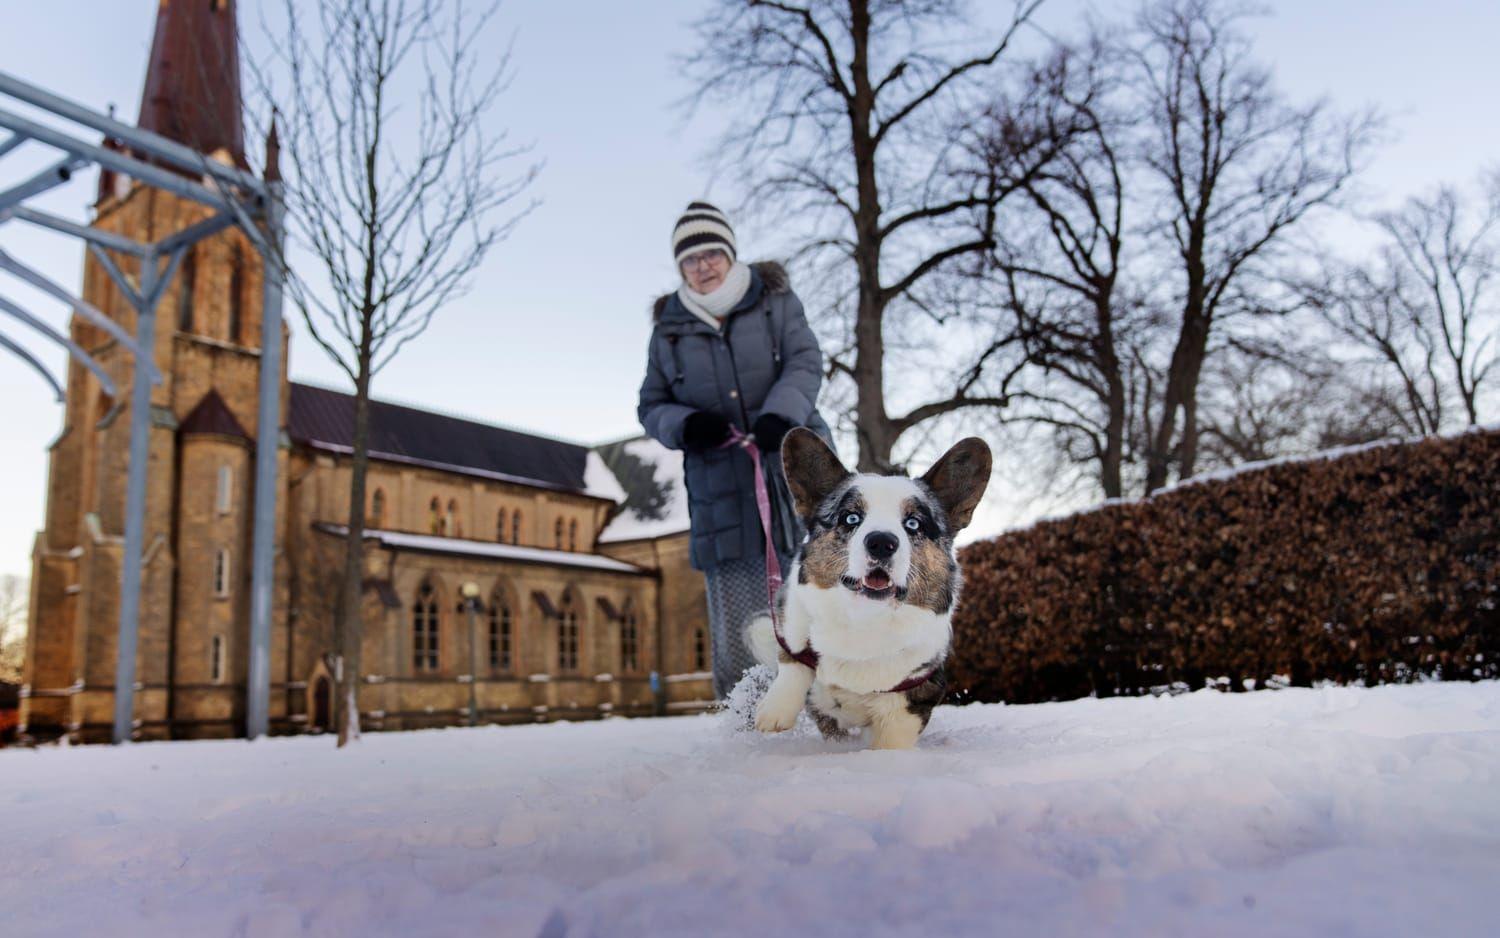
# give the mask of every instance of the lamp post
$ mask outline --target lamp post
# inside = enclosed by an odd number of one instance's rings
[[[468,581],[461,585],[461,591],[467,611],[470,630],[470,639],[471,663],[469,701],[469,726],[477,726],[478,712],[477,687],[478,668],[476,611],[479,605],[480,588],[476,582]]]

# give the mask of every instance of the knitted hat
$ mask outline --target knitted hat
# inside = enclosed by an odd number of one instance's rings
[[[732,262],[737,257],[734,232],[726,216],[716,207],[706,202],[695,201],[690,203],[684,213],[678,220],[673,230],[672,246],[676,262],[679,266],[686,257],[711,249],[725,250]]]

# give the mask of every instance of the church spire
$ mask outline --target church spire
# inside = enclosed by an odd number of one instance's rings
[[[223,151],[236,166],[247,167],[244,150],[235,0],[159,0],[157,20],[141,103],[138,127],[155,132],[208,155]]]

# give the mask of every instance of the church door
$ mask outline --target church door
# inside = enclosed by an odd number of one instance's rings
[[[332,719],[331,682],[327,677],[320,675],[315,681],[313,697],[314,701],[312,725],[315,731],[328,732],[333,730]]]

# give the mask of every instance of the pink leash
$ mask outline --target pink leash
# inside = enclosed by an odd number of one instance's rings
[[[765,565],[770,614],[776,639],[783,651],[793,659],[806,666],[815,670],[819,660],[818,654],[809,646],[801,652],[794,652],[784,638],[776,606],[777,595],[783,583],[782,573],[774,545],[769,495],[760,451],[752,437],[731,424],[729,438],[720,448],[739,446],[746,450],[753,464],[755,496],[766,547]]]

